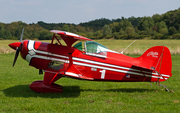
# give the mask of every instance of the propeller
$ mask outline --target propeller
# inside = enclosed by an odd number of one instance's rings
[[[20,41],[21,43],[19,46],[19,47],[16,48],[16,51],[13,63],[13,68],[15,64],[18,57],[20,50],[21,52],[22,47],[22,42],[24,30],[24,29],[23,27],[22,33],[20,39],[19,43]]]

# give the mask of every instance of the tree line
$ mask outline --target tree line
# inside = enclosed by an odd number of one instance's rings
[[[128,18],[120,17],[122,18],[114,19],[110,20],[105,18],[98,19],[87,22],[77,24],[65,23],[46,23],[42,21],[39,21],[36,23],[27,24],[21,21],[9,23],[8,24],[4,23],[0,23],[0,40],[5,39],[19,39],[21,34],[22,29],[25,28],[24,35],[24,39],[32,39],[45,40],[49,40],[52,38],[52,34],[48,31],[53,29],[66,31],[75,33],[92,39],[107,39],[111,38],[116,39],[145,39],[143,38],[152,39],[180,39],[180,8],[175,10],[166,12],[166,13],[161,15],[159,14],[155,14],[151,17],[133,17],[133,16]]]

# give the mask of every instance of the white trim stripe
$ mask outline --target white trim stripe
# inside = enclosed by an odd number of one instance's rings
[[[78,65],[94,68],[102,69],[112,71],[128,74],[131,74],[136,75],[149,77],[156,78],[165,79],[169,78],[171,76],[169,75],[161,74],[163,77],[159,76],[155,76],[159,74],[155,73],[153,73],[145,71],[143,71],[141,72],[140,70],[124,67],[110,64],[99,62],[94,61],[90,60],[83,59],[75,57],[73,57],[73,60],[77,60],[72,62],[74,63],[72,64]],[[43,54],[46,55],[50,55],[48,56],[36,55],[32,55],[32,57],[29,53],[26,57],[26,59],[30,64],[31,59],[34,58],[38,58],[48,60],[53,60],[62,62],[67,63],[69,63],[69,57],[56,54],[53,54],[48,52],[37,50],[34,48],[34,42],[36,41],[29,40],[28,44],[28,48],[29,50],[33,50],[37,53]],[[73,76],[80,77],[77,74],[75,75],[71,73],[67,72],[65,73],[71,74]],[[59,57],[57,58],[53,58],[52,56]],[[66,58],[64,59],[59,59],[61,58]],[[92,64],[87,64],[87,63],[91,63]],[[114,69],[114,68],[118,68],[119,69]],[[162,78],[164,77],[168,77],[166,78]],[[77,61],[82,61],[80,62],[79,62]],[[82,62],[83,62],[84,63],[80,63]],[[132,72],[135,71],[137,72]],[[68,60],[65,60],[66,59]],[[100,65],[102,66],[99,66]],[[107,67],[104,67],[105,66]],[[124,70],[121,70],[122,69]]]
[[[28,49],[30,50],[34,49],[34,42],[36,41],[30,40],[28,42]]]
[[[120,66],[109,64],[98,62],[90,60],[82,59],[74,57],[73,56],[73,60],[75,60],[89,63],[101,65],[106,66],[117,68],[129,70],[130,68]],[[139,70],[132,69],[132,70],[139,71]]]
[[[74,73],[69,72],[65,72],[65,74],[76,77],[78,77],[80,76]]]
[[[94,65],[88,64],[77,62],[73,62],[73,64],[78,65],[89,67],[94,68],[102,69],[111,71],[123,73],[136,75],[150,77],[163,79],[165,78],[161,77],[150,75],[140,73],[129,71],[116,69],[105,67]],[[42,56],[38,55],[35,55],[30,58],[38,58],[48,60],[53,60],[62,62],[67,63],[69,63],[69,60],[64,60],[55,58]]]

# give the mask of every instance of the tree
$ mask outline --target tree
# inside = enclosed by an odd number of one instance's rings
[[[74,28],[76,28],[77,32],[81,32],[85,33],[86,31],[85,27],[83,27],[79,25],[78,25]]]
[[[108,19],[104,18],[100,18],[102,19],[97,19],[87,22],[84,23],[80,23],[79,26],[92,28],[94,31],[97,31],[103,28],[103,26],[107,24],[108,25],[112,23],[112,21]]]
[[[142,18],[138,25],[138,29],[142,31],[146,31],[148,33],[146,34],[150,34],[148,35],[152,34],[154,25],[154,20],[150,17],[146,17],[146,16]]]
[[[113,22],[113,23],[109,25],[112,30],[113,33],[116,32],[120,31],[119,30],[119,22]]]
[[[126,18],[125,20],[120,22],[120,29],[123,28],[124,30],[128,27],[133,27],[131,23],[132,22],[129,22]]]
[[[137,17],[137,18],[133,16],[132,15],[129,19],[128,17],[128,21],[132,23],[130,24],[132,24],[134,28],[137,27],[137,26],[139,22],[139,20],[140,22],[142,18],[141,17]]]
[[[162,20],[165,21],[166,24],[168,28],[172,27],[176,27],[174,28],[178,29],[180,25],[180,10],[175,10],[173,11],[169,11],[166,13],[162,15]]]
[[[75,28],[75,26],[71,24],[70,26],[69,24],[69,32],[71,32],[76,33],[77,31]],[[60,27],[58,30],[61,29]]]
[[[133,35],[135,32],[133,27],[127,27],[125,31],[127,35]]]
[[[168,34],[168,29],[167,28],[163,28],[159,30],[159,33],[166,35]]]
[[[152,16],[152,20],[153,19],[155,23],[158,22],[162,21],[161,17],[162,19],[161,15],[157,14],[156,14]]]
[[[178,33],[180,33],[180,27],[179,25]]]
[[[11,39],[12,37],[12,36],[10,32],[11,31],[5,30],[4,35],[5,35],[5,39]]]
[[[108,26],[110,25],[104,25],[103,30],[103,36],[106,37],[110,37],[112,34],[112,29]]]
[[[171,35],[175,34],[177,30],[176,29],[175,27],[170,27],[168,31],[169,31],[169,35]]]
[[[4,25],[0,23],[0,38],[5,38],[5,33],[4,35],[5,32]]]
[[[93,32],[95,33],[93,34],[96,39],[99,39],[103,37],[103,35],[102,31],[98,30],[100,31]]]
[[[158,21],[157,26],[159,32],[160,30],[166,28],[167,30],[167,26],[165,22],[163,21],[159,22]]]
[[[125,35],[126,34],[124,30],[121,28],[119,31],[120,36],[121,35]]]
[[[47,30],[44,30],[40,32],[38,39],[41,40],[50,40],[52,38],[52,34]]]
[[[93,37],[94,39],[93,34],[92,32],[88,32],[87,35],[87,37],[92,39]]]
[[[69,31],[69,26],[66,24],[64,24],[62,28],[63,31]]]

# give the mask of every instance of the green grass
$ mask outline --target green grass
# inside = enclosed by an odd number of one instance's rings
[[[152,88],[150,83],[146,82],[103,82],[87,81],[79,80],[68,78],[62,78],[56,82],[64,87],[64,93],[51,93],[45,94],[33,92],[29,87],[32,82],[36,80],[42,80],[44,75],[38,75],[38,70],[27,65],[29,64],[20,57],[19,57],[14,68],[12,65],[14,54],[0,54],[0,112],[39,112],[60,112],[67,113],[72,112],[72,113],[76,112],[85,113],[85,112],[94,113],[100,112],[104,113],[115,112],[116,113],[123,112],[176,112],[180,111],[180,75],[180,55],[172,55],[173,68],[172,71],[173,76],[166,81],[161,83],[173,91],[174,92],[166,92],[163,88],[158,86],[154,83],[152,83]]]
[[[142,54],[148,49],[153,46],[167,46],[170,50],[172,54],[180,54],[180,40],[137,40],[123,53],[128,54]],[[98,42],[108,47],[109,48],[118,52],[120,52],[125,49],[128,45],[132,43],[135,40],[95,40]]]
[[[94,112],[178,112],[180,109],[180,75],[180,40],[138,40],[123,53],[128,54],[141,54],[150,47],[159,45],[163,45],[168,47],[173,55],[172,54],[172,59],[173,65],[172,72],[173,76],[162,84],[166,86],[174,92],[167,93],[162,87],[156,86],[156,84],[152,82],[152,88],[150,83],[146,82],[137,82],[133,83],[123,82],[99,82],[78,80],[69,78],[62,78],[56,82],[64,87],[64,93],[47,94],[43,94],[34,92],[28,87],[32,82],[36,80],[42,80],[44,75],[38,75],[38,70],[27,65],[29,64],[20,57],[19,57],[14,68],[12,66],[14,54],[6,54],[9,53],[14,53],[14,51],[7,46],[8,44],[17,41],[5,40],[1,40],[0,43],[0,108],[0,112],[54,112]],[[120,52],[130,44],[134,40],[95,40],[113,50]]]

